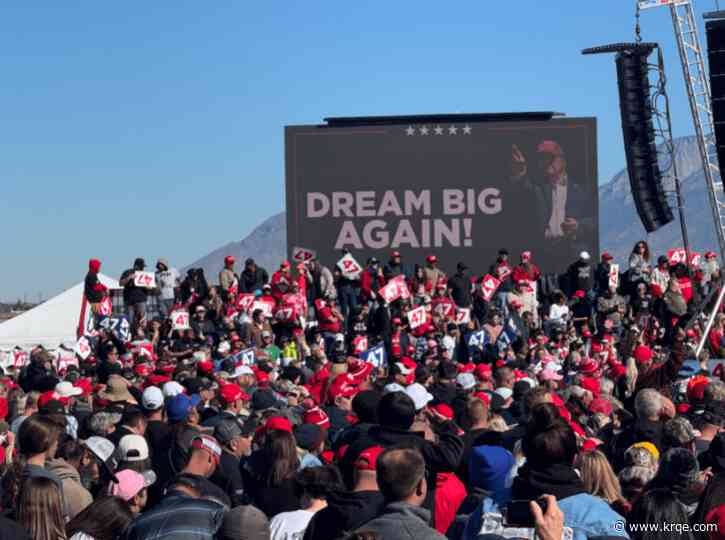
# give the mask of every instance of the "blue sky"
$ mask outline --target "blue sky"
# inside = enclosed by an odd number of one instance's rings
[[[0,267],[0,299],[47,297],[82,279],[89,256],[102,258],[105,272],[116,277],[139,255],[152,262],[162,255],[179,268],[227,242],[241,239],[263,220],[284,208],[283,125],[320,122],[326,116],[550,110],[598,118],[600,181],[608,181],[624,164],[613,60],[612,56],[581,57],[581,48],[633,38],[635,0],[610,0],[603,2],[521,0],[464,2],[259,2],[217,1],[104,2],[77,0],[73,2],[6,2],[0,18],[0,181],[0,229],[3,233],[3,255]],[[693,132],[671,25],[666,8],[643,13],[643,38],[661,42],[667,57],[676,136]],[[714,9],[714,0],[698,0],[698,13]]]

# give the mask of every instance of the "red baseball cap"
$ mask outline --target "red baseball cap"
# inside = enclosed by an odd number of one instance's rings
[[[478,364],[474,371],[475,376],[480,380],[490,380],[492,376],[492,366],[488,364]]]
[[[601,258],[604,260],[612,260],[613,258],[613,257],[610,253],[605,251],[605,252],[602,253]]]
[[[69,398],[65,397],[62,397],[54,391],[46,391],[39,396],[37,402],[39,408],[43,408],[49,401],[54,400],[61,402],[63,405],[67,405]]]
[[[336,377],[328,389],[328,396],[333,400],[337,397],[353,398],[358,392],[358,388],[351,383],[350,378],[347,374],[341,374]]]
[[[596,372],[599,368],[598,364],[594,361],[590,359],[586,359],[579,367],[579,372],[586,374],[592,374]]]
[[[401,256],[399,251],[394,251],[391,253],[391,257],[396,258],[394,257],[399,257]]]
[[[428,255],[426,258],[427,262],[431,263],[436,262],[437,262],[437,257],[434,255]]]
[[[452,420],[454,416],[454,412],[452,408],[448,405],[444,403],[439,403],[430,407],[430,408],[449,420]]]
[[[312,424],[317,425],[321,428],[325,429],[329,429],[330,425],[329,417],[326,412],[319,407],[314,407],[304,412],[303,418],[303,424]]]
[[[601,398],[595,398],[589,405],[589,411],[594,414],[595,413],[601,413],[607,416],[611,416],[613,412],[613,407],[611,402],[605,399]]]
[[[197,363],[197,371],[199,371],[203,373],[210,374],[213,372],[214,366],[213,362],[210,360],[204,360]]]
[[[381,454],[386,450],[382,447],[378,446],[373,446],[362,451],[355,462],[355,468],[358,470],[364,470],[375,471],[377,460]]]
[[[157,374],[153,374],[148,377],[147,382],[148,386],[160,386],[167,382],[171,380],[169,376]]]
[[[581,449],[582,453],[588,453],[593,451],[597,449],[598,443],[593,439],[586,439],[583,443]]]
[[[644,345],[639,345],[634,349],[633,355],[635,359],[638,364],[647,363],[652,359],[653,355],[653,351],[648,347]]]
[[[473,394],[473,397],[479,399],[488,405],[490,405],[491,399],[489,395],[485,392],[477,392]]]
[[[600,388],[599,381],[593,378],[589,377],[582,377],[580,381],[580,386],[586,390],[590,391],[594,396],[595,398],[599,397],[600,393]]]
[[[577,290],[574,294],[574,297],[579,298],[584,298],[586,294],[585,291],[581,290]]]
[[[270,417],[264,426],[264,431],[285,431],[291,434],[293,431],[291,422],[287,418],[281,417]]]
[[[90,378],[79,378],[74,384],[74,386],[81,389],[83,393],[80,395],[85,396],[90,395],[93,391],[93,386],[92,382]]]
[[[242,390],[241,387],[235,384],[226,384],[220,387],[220,396],[223,401],[228,404],[232,403],[240,399],[244,401],[249,401],[250,397],[247,393]]]
[[[708,378],[704,376],[696,376],[691,378],[687,385],[687,396],[690,401],[697,400],[702,400],[704,397],[704,392],[706,387],[710,382]]]
[[[255,372],[255,376],[257,381],[257,385],[260,387],[265,387],[269,385],[269,375],[267,372],[260,370],[256,370]]]
[[[144,378],[149,376],[153,371],[151,367],[147,364],[139,364],[134,367],[134,372],[137,376],[142,377]]]
[[[562,147],[556,142],[551,140],[543,140],[537,147],[537,153],[547,153],[559,157],[563,155]]]
[[[224,259],[225,265],[235,264],[235,258],[232,256],[226,256]]]

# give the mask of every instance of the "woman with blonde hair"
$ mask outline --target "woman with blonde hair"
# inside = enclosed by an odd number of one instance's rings
[[[585,490],[589,493],[604,500],[616,511],[621,513],[623,505],[627,505],[621,490],[619,481],[605,455],[600,450],[592,450],[594,451],[579,454],[578,461],[578,467]]]
[[[64,512],[60,488],[52,479],[41,476],[34,476],[27,479],[22,486],[18,502],[17,521],[28,533],[32,540],[66,540]]]

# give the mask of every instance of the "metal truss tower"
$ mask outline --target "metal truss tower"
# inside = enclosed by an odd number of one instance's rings
[[[638,16],[640,11],[658,7],[668,7],[671,15],[693,121],[707,186],[708,197],[710,203],[721,256],[721,260],[725,260],[725,194],[720,174],[714,138],[714,123],[711,105],[711,91],[706,70],[696,22],[694,15],[693,0],[641,0],[637,2]]]

